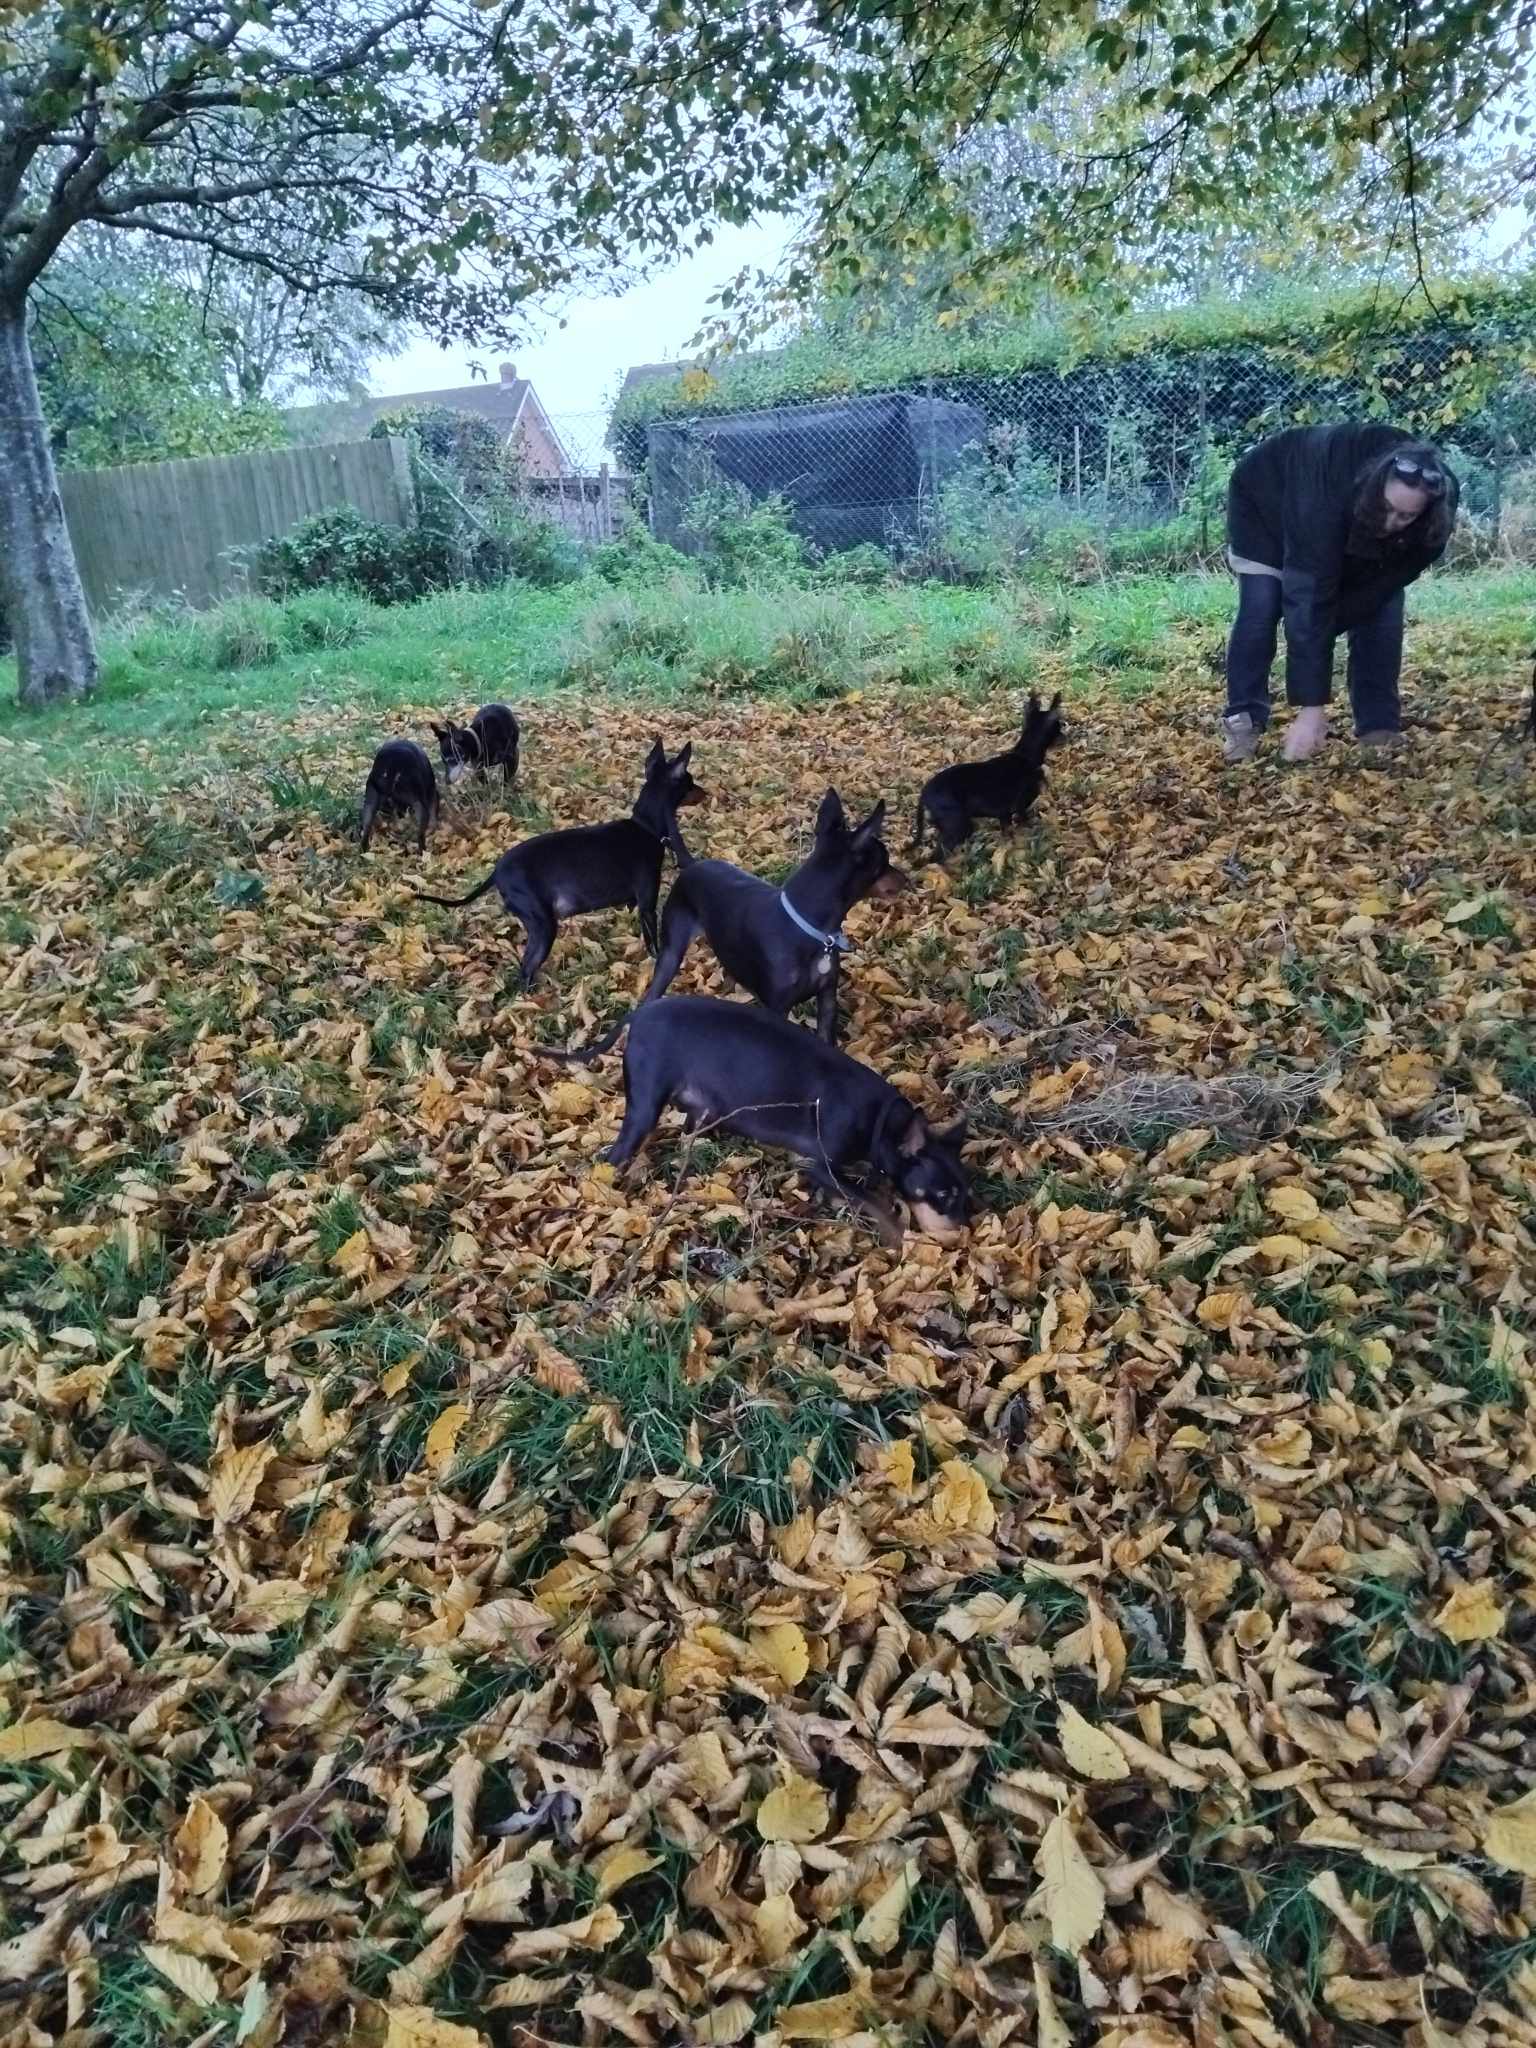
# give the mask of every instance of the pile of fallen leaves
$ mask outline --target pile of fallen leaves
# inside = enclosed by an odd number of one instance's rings
[[[968,1103],[980,1214],[967,1244],[886,1250],[770,1153],[664,1130],[627,1180],[598,1161],[621,1110],[616,1058],[575,1079],[532,1049],[584,1036],[643,988],[648,964],[628,913],[568,924],[534,998],[514,985],[519,938],[491,899],[457,914],[416,904],[408,887],[467,888],[523,830],[626,809],[654,720],[625,707],[532,706],[520,789],[456,794],[424,864],[396,827],[362,860],[339,828],[368,758],[364,732],[297,727],[281,776],[17,820],[0,873],[4,1378],[0,1414],[0,2039],[6,2043],[363,2041],[415,2048],[546,2042],[1103,2044],[1103,2048],[1530,2042],[1536,2035],[1536,1443],[1531,1420],[1536,1061],[1530,784],[1509,760],[1482,761],[1481,680],[1446,685],[1410,773],[1369,774],[1345,746],[1307,773],[1217,766],[1208,693],[1077,705],[1035,827],[975,844],[903,899],[852,913],[848,1045],[934,1112]],[[686,819],[694,845],[777,876],[802,852],[825,784],[904,819],[924,773],[1013,729],[1010,704],[882,698],[669,713],[715,801]],[[701,949],[678,985],[721,986]]]

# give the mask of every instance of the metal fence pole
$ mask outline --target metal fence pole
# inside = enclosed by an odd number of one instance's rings
[[[1209,517],[1209,448],[1207,402],[1206,365],[1203,353],[1198,359],[1197,385],[1198,423],[1197,469],[1200,509],[1201,555],[1208,558],[1210,550]]]
[[[934,386],[931,374],[925,384],[928,409],[928,493],[930,500],[929,520],[931,533],[931,543],[936,550],[940,537],[940,511],[938,481],[936,419],[934,404]]]

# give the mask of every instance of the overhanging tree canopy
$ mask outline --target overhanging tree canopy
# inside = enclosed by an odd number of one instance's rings
[[[341,291],[439,334],[495,340],[514,334],[528,297],[622,263],[636,219],[615,204],[578,214],[564,171],[544,154],[537,118],[555,69],[568,61],[564,11],[448,0],[191,0],[124,9],[95,0],[0,0],[0,541],[11,590],[24,702],[88,692],[96,661],[61,511],[28,347],[28,298],[73,234],[127,234],[255,270],[307,298]],[[523,139],[502,166],[481,154],[483,110],[500,102],[505,134]],[[527,102],[521,119],[510,108],[519,89]]]
[[[650,0],[491,0],[182,0],[124,9],[96,0],[0,0],[0,535],[12,584],[26,700],[88,690],[95,661],[61,515],[26,342],[27,297],[69,236],[85,223],[197,247],[314,293],[356,291],[441,336],[490,340],[507,333],[529,296],[765,209],[805,209],[805,231],[786,289],[849,288],[887,267],[939,257],[950,285],[1001,299],[1021,269],[1071,284],[1112,278],[1119,258],[1167,213],[1188,224],[1246,202],[1285,165],[1316,181],[1352,171],[1369,150],[1415,208],[1475,126],[1510,145],[1505,173],[1517,184],[1531,171],[1519,92],[1536,0],[1072,0],[1052,7],[1001,0]],[[956,144],[979,129],[1042,115],[1086,59],[1115,87],[1105,119],[1066,165],[1025,151],[998,176],[972,177]],[[1011,203],[1018,226],[997,228],[998,191]]]

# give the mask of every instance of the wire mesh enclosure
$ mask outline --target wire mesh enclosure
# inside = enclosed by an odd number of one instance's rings
[[[791,528],[819,556],[870,545],[937,573],[980,578],[1007,573],[1035,557],[1093,550],[1108,566],[1155,567],[1217,553],[1223,544],[1225,488],[1233,460],[1257,440],[1284,427],[1346,417],[1383,417],[1439,440],[1462,481],[1464,543],[1527,549],[1536,541],[1536,389],[1529,346],[1456,328],[1419,327],[1361,359],[1338,365],[1304,346],[1173,348],[1065,367],[927,377],[913,388],[620,423],[618,445],[645,452],[637,495],[658,537],[692,553],[722,499],[777,504]]]

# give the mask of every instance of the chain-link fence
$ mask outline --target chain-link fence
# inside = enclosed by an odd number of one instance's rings
[[[1467,328],[1416,328],[1349,361],[1303,344],[1170,349],[1052,369],[926,377],[901,389],[629,423],[615,434],[622,453],[644,452],[635,495],[657,536],[690,553],[707,550],[709,522],[747,504],[776,506],[811,552],[824,556],[862,547],[900,558],[916,570],[974,581],[1015,572],[1030,562],[1095,559],[1101,567],[1158,568],[1218,554],[1223,545],[1225,485],[1234,459],[1259,438],[1288,426],[1347,417],[1381,417],[1438,440],[1462,483],[1461,549],[1529,557],[1536,548],[1536,387],[1528,344],[1508,344],[1502,358]]]

